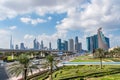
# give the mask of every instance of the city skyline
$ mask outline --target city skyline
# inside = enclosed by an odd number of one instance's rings
[[[10,37],[12,34],[13,45],[17,47],[16,44],[24,43],[30,48],[34,47],[33,46],[33,41],[35,38],[39,41],[43,40],[45,46],[49,47],[49,42],[51,42],[53,48],[57,48],[57,44],[56,42],[58,38],[65,40],[74,39],[75,35],[79,37],[79,40],[82,44],[83,49],[87,49],[86,38],[88,36],[90,36],[96,33],[98,28],[101,27],[103,28],[104,32],[103,34],[110,38],[110,46],[113,47],[120,46],[120,36],[119,38],[120,30],[120,10],[119,12],[120,4],[119,6],[120,2],[119,0],[81,0],[76,1],[72,0],[66,0],[66,2],[64,2],[64,0],[49,1],[49,0],[42,1],[42,0],[37,1],[31,0],[22,1],[24,0],[19,1],[13,0],[0,0],[0,40],[0,48],[9,48],[10,46]]]

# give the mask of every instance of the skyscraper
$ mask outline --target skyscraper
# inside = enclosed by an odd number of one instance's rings
[[[58,39],[57,42],[57,48],[58,50],[62,50],[61,45],[61,39]]]
[[[33,42],[33,46],[35,47],[32,48],[37,49],[37,42],[36,37]]]
[[[93,52],[95,49],[100,48],[106,49],[110,48],[109,38],[105,37],[104,34],[103,35],[101,31],[99,32],[97,33],[99,34],[91,36],[86,38],[87,43],[87,47],[88,51]]]
[[[105,38],[104,33],[103,35],[101,29],[103,28],[99,28],[98,31],[97,35],[98,33],[98,45],[99,43],[98,47],[104,49],[104,50],[108,50],[109,46],[109,43],[106,43],[110,41],[109,40],[108,38]]]
[[[25,48],[24,43],[20,43],[20,48],[21,50],[25,50]]]
[[[68,41],[64,41],[64,50],[68,51]]]
[[[78,51],[79,50],[78,45],[79,41],[78,43],[78,36],[76,36],[75,39],[75,50]]]
[[[18,45],[16,45],[15,48],[17,51],[19,49]]]
[[[37,40],[36,37],[33,42],[33,49],[39,49],[40,48],[40,44]]]
[[[10,49],[14,49],[14,47],[12,41],[12,37],[11,35],[10,42]]]
[[[41,49],[45,48],[44,47],[43,41],[41,41]]]
[[[49,44],[49,50],[52,50],[51,43],[50,41]]]
[[[37,40],[36,47],[36,49],[39,49],[40,48],[40,44]]]
[[[68,48],[69,51],[74,51],[74,40],[73,39],[69,39]]]

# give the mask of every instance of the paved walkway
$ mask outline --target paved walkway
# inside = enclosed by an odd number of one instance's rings
[[[0,66],[0,80],[8,80],[9,78],[7,74],[4,66]]]

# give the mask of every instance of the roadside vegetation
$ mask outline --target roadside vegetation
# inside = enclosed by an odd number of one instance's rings
[[[61,68],[61,69],[54,72],[52,76],[53,78],[53,80],[119,80],[120,78],[120,66],[115,66],[109,65],[103,66],[103,67],[102,71],[101,68],[97,65],[82,65],[78,66],[65,66]],[[38,79],[41,80],[42,80],[42,78]]]

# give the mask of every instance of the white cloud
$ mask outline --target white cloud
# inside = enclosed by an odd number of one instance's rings
[[[9,37],[11,33],[10,31],[2,29],[0,29],[0,48],[8,48],[9,47],[9,43],[10,37]]]
[[[46,21],[46,20],[38,18],[37,19],[33,19],[28,17],[24,17],[20,18],[21,22],[29,24],[31,24],[35,25],[39,23],[45,23]]]
[[[16,29],[18,27],[14,26],[10,26],[9,29],[12,30]]]
[[[24,36],[24,39],[33,39],[35,37],[33,35],[27,34]]]
[[[52,20],[52,17],[50,16],[49,15],[48,20]]]
[[[67,12],[68,9],[72,9],[70,8],[73,7],[77,5],[82,3],[83,2],[85,1],[83,0],[76,0],[78,1],[70,0],[66,0],[64,3],[64,0],[59,0],[61,1],[57,0],[56,1],[44,0],[46,1],[40,0],[35,1],[33,0],[19,0],[21,1],[15,0],[0,0],[0,20],[3,20],[8,18],[12,18],[18,15],[19,15],[35,12],[37,14],[42,16],[48,13],[60,13]]]
[[[91,35],[97,33],[97,29],[102,26],[108,36],[108,32],[113,32],[113,28],[115,30],[119,30],[120,24],[120,5],[120,0],[90,0],[90,3],[86,2],[89,0],[58,0],[54,1],[46,0],[36,0],[38,1],[30,0],[9,0],[0,0],[0,20],[6,19],[8,18],[12,18],[18,15],[26,14],[31,13],[35,13],[41,16],[43,16],[46,14],[51,13],[49,14],[58,13],[66,13],[67,15],[64,19],[58,22],[56,26],[57,32],[52,35],[48,35],[44,34],[40,35],[39,36],[46,40],[50,38],[50,41],[52,38],[55,39],[64,35],[67,35],[67,32],[71,30],[78,30],[84,33],[84,34],[81,39],[82,41],[85,35]],[[36,24],[45,22],[47,21],[39,18],[35,19],[33,19],[29,17],[24,17],[20,19],[22,20],[21,21],[25,23]],[[53,18],[48,17],[48,20],[50,20]],[[114,36],[117,37],[116,34],[113,33]],[[52,36],[54,37],[51,37]]]

